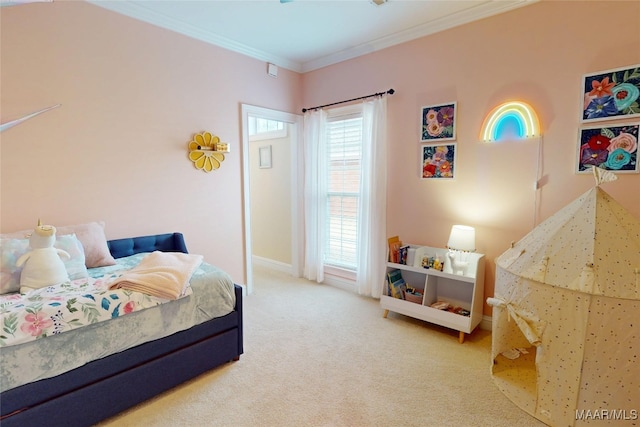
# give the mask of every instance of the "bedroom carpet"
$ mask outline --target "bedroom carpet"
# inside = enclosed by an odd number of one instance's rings
[[[331,286],[317,284],[259,267],[255,270],[255,292],[245,299],[245,351],[239,362],[230,363],[154,398],[100,424],[104,427],[141,426],[425,426],[516,426],[523,427],[544,425],[515,406],[493,384],[489,372],[491,337],[489,332],[478,330],[468,336],[464,344],[458,344],[458,332],[392,313],[384,320],[377,300],[363,297]]]

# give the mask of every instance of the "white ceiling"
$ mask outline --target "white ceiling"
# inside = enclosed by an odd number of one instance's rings
[[[369,0],[295,0],[285,3],[275,0],[201,0],[197,1],[177,0],[87,0],[92,3],[110,10],[175,31],[298,72],[306,72],[489,16],[534,3],[538,0],[390,0],[378,7]]]

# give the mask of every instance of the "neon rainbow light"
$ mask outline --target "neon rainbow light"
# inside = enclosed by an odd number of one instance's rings
[[[524,139],[540,136],[540,127],[537,115],[531,106],[523,102],[517,101],[502,104],[492,110],[485,119],[482,129],[481,135],[481,139],[488,142],[504,139],[504,132],[510,132],[509,137],[515,139]]]

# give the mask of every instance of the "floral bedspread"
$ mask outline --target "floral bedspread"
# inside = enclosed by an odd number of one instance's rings
[[[0,296],[0,347],[20,344],[79,328],[83,326],[116,318],[138,311],[172,301],[137,292],[122,289],[112,290],[108,289],[110,283],[133,265],[117,265],[89,273],[92,277],[67,282],[57,285],[35,290],[23,295],[19,294],[9,294]],[[183,297],[193,294],[189,285]],[[102,273],[107,273],[98,277]]]

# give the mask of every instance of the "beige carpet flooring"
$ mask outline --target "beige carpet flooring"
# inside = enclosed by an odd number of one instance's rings
[[[245,353],[238,362],[230,363],[197,378],[100,424],[104,427],[127,426],[463,426],[540,426],[544,425],[518,408],[495,387],[489,373],[491,337],[489,332],[478,330],[468,336],[464,344],[458,344],[458,332],[392,313],[384,320],[378,301],[326,285],[320,285],[292,278],[283,273],[257,268],[255,272],[255,293],[245,298]]]

